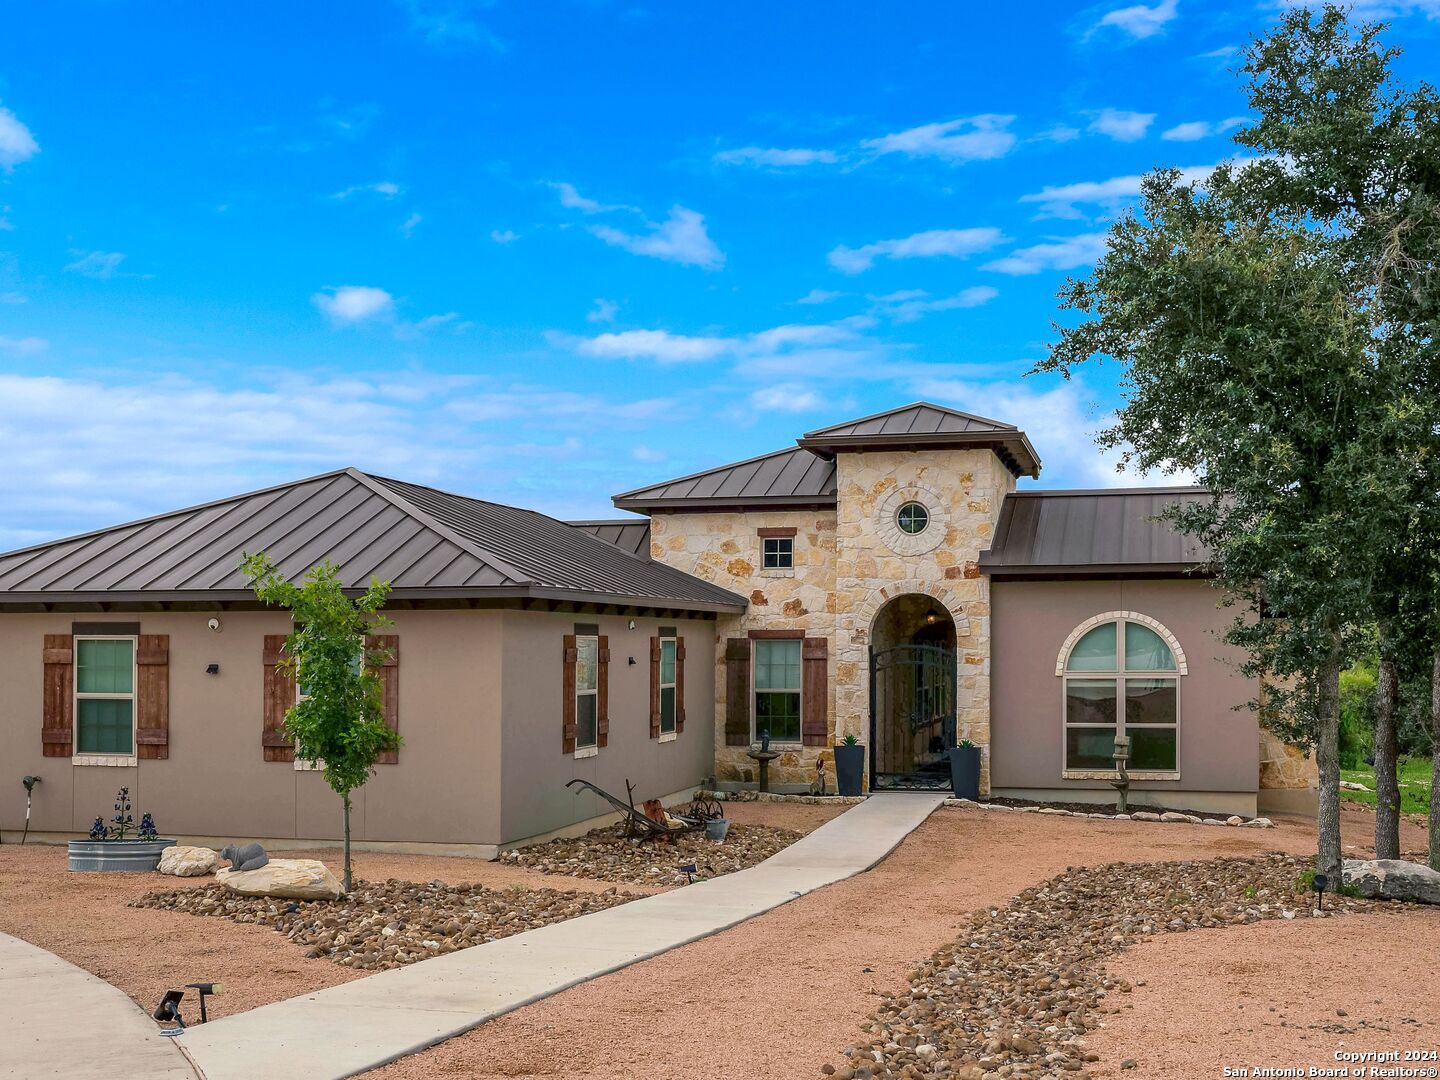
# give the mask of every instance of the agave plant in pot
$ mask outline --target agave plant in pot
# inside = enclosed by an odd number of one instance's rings
[[[845,736],[834,748],[834,754],[837,788],[841,796],[857,796],[862,793],[863,779],[865,768],[865,748],[854,735],[850,734]]]
[[[122,787],[117,794],[114,805],[114,813],[107,824],[103,817],[97,816],[87,839],[69,841],[68,850],[70,871],[111,871],[150,872],[155,871],[164,848],[177,844],[175,839],[159,837],[152,815],[144,812],[137,827],[134,821],[128,787]]]

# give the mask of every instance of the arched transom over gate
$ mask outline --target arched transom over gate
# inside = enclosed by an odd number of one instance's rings
[[[962,639],[970,635],[971,627],[962,605],[944,585],[940,583],[911,579],[890,584],[872,591],[857,611],[851,631],[852,644],[863,646],[868,645],[872,627],[879,612],[887,603],[903,595],[916,594],[928,596],[944,607],[953,621],[957,638]]]

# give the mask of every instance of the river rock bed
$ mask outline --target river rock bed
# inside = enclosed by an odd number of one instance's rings
[[[857,1042],[845,1049],[843,1063],[823,1065],[821,1072],[837,1080],[946,1078],[950,1080],[1053,1080],[1087,1080],[1099,1056],[1085,1045],[1084,1035],[1121,1007],[1111,1000],[1132,992],[1130,982],[1108,975],[1103,960],[1155,934],[1252,923],[1266,919],[1328,917],[1374,908],[1377,902],[1326,894],[1323,913],[1316,913],[1313,893],[1304,892],[1301,877],[1314,861],[1276,854],[1256,857],[1076,868],[1021,893],[1007,905],[973,912],[966,932],[915,969],[906,992],[886,995]]]
[[[496,890],[477,885],[450,885],[437,881],[424,884],[393,879],[382,882],[357,881],[351,894],[334,901],[302,901],[238,896],[218,886],[146,893],[128,906],[161,909],[267,925],[304,947],[311,958],[327,957],[344,966],[370,971],[386,970],[605,909],[640,897],[615,888],[594,892],[514,887]]]
[[[694,863],[697,877],[710,878],[754,866],[801,838],[802,833],[781,827],[733,823],[724,842],[709,841],[703,832],[689,832],[666,838],[643,839],[625,838],[623,824],[599,829],[576,838],[564,838],[506,852],[502,856],[503,861],[545,873],[641,885],[668,886],[687,884],[687,875],[677,867]]]

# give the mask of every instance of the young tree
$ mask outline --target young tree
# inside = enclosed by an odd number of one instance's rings
[[[398,748],[402,739],[385,724],[382,686],[375,670],[386,658],[366,651],[366,634],[391,623],[379,614],[391,586],[373,578],[363,594],[351,601],[338,581],[339,568],[328,561],[310,569],[299,586],[281,576],[271,559],[264,553],[243,556],[242,570],[260,601],[290,610],[295,625],[286,642],[281,666],[302,693],[285,715],[285,730],[294,738],[297,757],[323,767],[324,780],[342,798],[344,834],[344,889],[352,888],[351,835],[351,792],[368,781],[380,753]]]

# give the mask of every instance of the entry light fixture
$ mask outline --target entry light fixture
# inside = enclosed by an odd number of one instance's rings
[[[220,667],[218,663],[209,663],[206,668],[206,674],[211,675],[219,675]]]
[[[926,616],[926,623],[932,625],[936,623],[940,620],[940,614],[936,608],[932,606],[929,610]]]
[[[630,619],[628,622],[628,628],[631,632],[636,629],[636,620]]]

